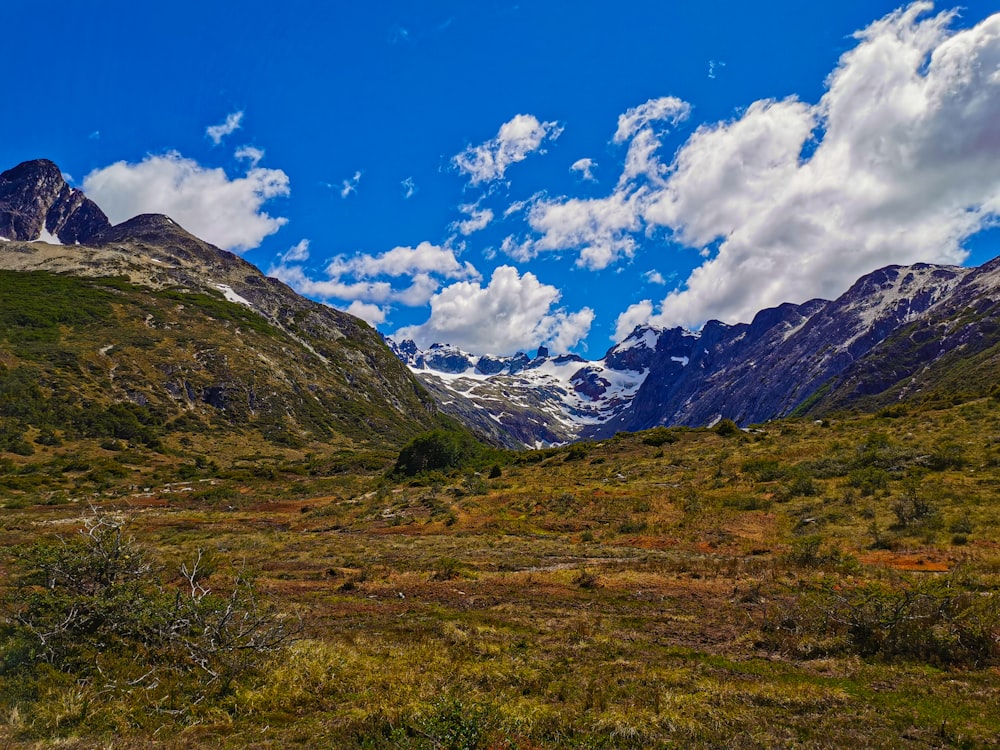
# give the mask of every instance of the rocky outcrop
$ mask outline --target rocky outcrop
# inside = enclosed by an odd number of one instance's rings
[[[70,187],[55,164],[47,160],[36,160],[23,163],[0,174],[0,236],[10,240],[30,241],[54,237],[63,244],[85,244],[93,242],[112,226],[103,211],[80,191]]]

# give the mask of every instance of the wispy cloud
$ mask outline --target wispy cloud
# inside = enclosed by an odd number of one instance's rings
[[[417,187],[412,176],[401,181],[401,185],[403,189],[403,199],[410,199],[417,191]]]
[[[476,146],[470,146],[464,151],[452,158],[452,162],[460,171],[468,176],[472,185],[502,179],[510,165],[525,160],[530,153],[542,150],[543,142],[557,139],[562,132],[562,128],[557,122],[541,122],[535,116],[528,114],[519,114],[502,125],[496,137]]]
[[[719,71],[727,65],[724,61],[710,60],[708,64],[708,79],[715,79]]]
[[[360,170],[355,172],[351,178],[343,180],[339,189],[340,198],[346,199],[349,195],[357,193],[357,188],[360,182],[363,173]]]
[[[255,168],[263,158],[265,154],[264,150],[248,145],[239,147],[234,153],[235,159],[248,161],[251,168]]]
[[[210,126],[206,128],[206,135],[212,140],[215,145],[219,145],[224,138],[234,132],[242,126],[242,120],[244,116],[244,111],[237,111],[228,115],[223,123],[216,125]]]
[[[425,305],[440,288],[443,280],[480,279],[480,274],[470,262],[459,262],[454,249],[423,242],[414,247],[401,246],[377,255],[359,253],[352,256],[339,255],[327,261],[322,278],[315,278],[300,264],[310,257],[309,240],[303,240],[280,257],[279,262],[268,268],[268,274],[287,283],[301,293],[335,303],[358,302],[355,309],[367,311],[364,318],[370,322],[379,322],[373,308],[361,308],[359,304],[378,305],[383,319],[392,303],[413,307]]]
[[[677,276],[676,272],[672,272],[666,278],[658,270],[649,270],[643,274],[643,277],[648,283],[658,285],[665,285],[671,281],[675,280]]]
[[[311,240],[303,239],[279,257],[283,263],[299,262],[303,262],[309,259],[310,255],[309,250]]]
[[[387,39],[390,44],[412,43],[413,39],[411,31],[407,28],[400,25],[394,25],[388,30]]]
[[[624,143],[646,128],[657,122],[665,122],[673,126],[689,117],[691,109],[689,104],[675,97],[668,96],[649,100],[643,104],[629,109],[618,118],[618,125],[613,139],[615,143]]]
[[[483,229],[490,224],[494,217],[494,212],[488,208],[480,208],[479,203],[465,204],[459,206],[459,210],[469,217],[464,220],[454,222],[450,225],[450,229],[466,236]]]

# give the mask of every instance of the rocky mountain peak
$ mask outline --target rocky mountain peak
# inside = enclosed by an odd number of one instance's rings
[[[40,159],[24,162],[0,174],[0,236],[10,240],[25,241],[56,238],[63,244],[69,244],[93,242],[112,225],[100,208],[80,191],[69,186],[56,165],[48,160]]]
[[[108,229],[95,239],[98,244],[105,245],[126,242],[140,243],[167,250],[172,258],[185,262],[205,264],[212,266],[234,260],[236,256],[207,243],[188,232],[168,216],[161,214],[141,214]]]

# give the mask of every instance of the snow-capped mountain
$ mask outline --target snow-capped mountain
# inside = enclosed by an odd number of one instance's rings
[[[566,442],[581,438],[586,430],[605,424],[626,409],[648,376],[662,328],[638,328],[625,340],[611,349],[601,361],[587,361],[576,355],[551,356],[546,347],[540,347],[533,358],[522,352],[506,357],[474,355],[452,346],[436,344],[421,351],[412,340],[389,341],[390,347],[432,393],[442,408],[499,443],[510,447],[541,446]],[[684,356],[677,356],[677,363],[684,362]]]
[[[732,325],[710,320],[697,333],[680,328],[639,327],[597,361],[589,362],[570,354],[552,358],[543,347],[533,359],[522,353],[509,357],[477,357],[440,343],[423,352],[410,341],[392,343],[395,352],[425,384],[443,409],[504,445],[535,445],[610,436],[619,431],[636,431],[660,425],[707,426],[725,417],[747,425],[797,413],[822,413],[833,408],[882,405],[954,382],[957,370],[967,374],[948,388],[972,395],[988,392],[997,379],[992,352],[1000,346],[1000,262],[1000,258],[977,268],[928,265],[890,266],[865,275],[836,301],[816,300],[761,310],[751,322]],[[959,359],[970,360],[964,371],[954,365]]]

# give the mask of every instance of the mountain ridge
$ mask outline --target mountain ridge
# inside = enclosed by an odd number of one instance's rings
[[[706,426],[728,418],[745,425],[796,414],[819,414],[863,404],[881,406],[929,387],[948,375],[936,362],[984,352],[1000,342],[1000,258],[975,268],[918,263],[910,266],[889,265],[862,276],[839,298],[785,304],[759,311],[749,323],[727,324],[712,319],[698,331],[640,325],[596,362],[579,361],[579,368],[561,378],[563,390],[573,390],[582,401],[575,411],[600,417],[579,420],[567,406],[565,393],[546,399],[539,409],[522,408],[516,427],[499,440],[528,446],[609,437],[619,431],[631,432],[659,426]],[[399,342],[393,348],[436,397],[445,412],[484,423],[483,411],[503,428],[502,414],[507,405],[489,385],[520,388],[516,397],[523,402],[534,385],[522,373],[518,383],[511,372],[484,373],[470,356],[450,358],[451,370],[445,378],[438,365],[448,346],[437,344],[422,352],[411,342]],[[605,389],[600,373],[627,371],[638,387],[605,402]],[[977,369],[980,392],[997,379],[983,365]],[[528,356],[520,353],[509,360],[522,363]],[[524,428],[543,423],[545,428],[526,432]],[[911,329],[917,340],[912,342],[905,333]],[[561,425],[559,430],[550,429],[553,419]]]

